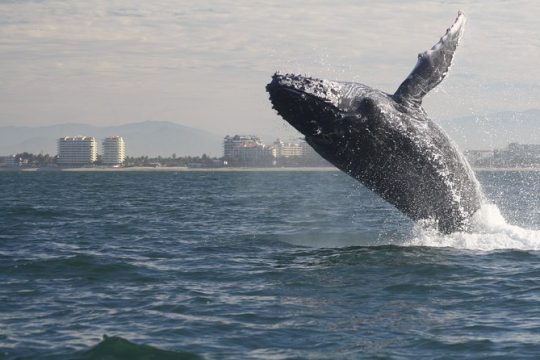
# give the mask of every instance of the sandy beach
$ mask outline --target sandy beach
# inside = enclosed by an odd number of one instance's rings
[[[0,168],[0,172],[20,171],[23,172],[329,172],[340,171],[334,167],[234,167],[212,168],[167,167],[126,167],[120,168],[98,167],[84,167],[82,168]],[[540,171],[540,167],[530,168],[517,167],[515,168],[472,168],[477,172],[488,172],[492,171],[503,172],[511,172],[518,171],[522,172],[533,171]]]

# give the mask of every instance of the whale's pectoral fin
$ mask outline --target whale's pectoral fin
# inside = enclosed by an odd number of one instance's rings
[[[454,23],[431,49],[419,55],[417,63],[414,69],[404,82],[400,85],[394,96],[397,101],[409,106],[420,106],[423,98],[428,92],[439,84],[446,76],[450,68],[454,53],[464,30],[466,18],[460,11]]]

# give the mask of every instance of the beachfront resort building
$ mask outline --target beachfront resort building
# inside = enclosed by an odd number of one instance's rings
[[[298,143],[286,143],[278,139],[273,143],[274,151],[274,157],[278,158],[281,157],[287,157],[304,156],[304,148]]]
[[[298,139],[292,142],[284,142],[278,139],[271,145],[265,145],[259,137],[251,135],[236,135],[232,136],[226,136],[224,140],[224,157],[225,165],[234,166],[328,166],[329,164],[325,161],[302,139]]]
[[[261,166],[270,165],[272,161],[272,148],[266,146],[259,137],[251,135],[235,135],[233,136],[226,136],[224,139],[224,159],[228,165],[243,166]]]
[[[81,166],[92,165],[97,159],[97,143],[95,137],[83,136],[68,136],[58,139],[58,159],[57,163],[61,166]]]
[[[274,157],[279,158],[301,157],[305,157],[314,156],[315,154],[314,150],[307,144],[305,140],[298,139],[297,141],[293,142],[284,142],[278,139],[273,143],[273,150]]]
[[[125,144],[124,139],[120,136],[112,136],[104,139],[102,144],[103,148],[102,163],[109,166],[120,166],[124,162],[125,158]]]

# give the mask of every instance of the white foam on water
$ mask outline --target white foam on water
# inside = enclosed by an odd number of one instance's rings
[[[496,205],[485,203],[475,214],[472,219],[472,231],[468,232],[458,232],[450,234],[442,234],[437,231],[435,227],[420,223],[416,224],[413,230],[412,238],[406,241],[404,245],[413,246],[448,247],[471,250],[488,251],[504,249],[533,250],[540,250],[540,230],[528,229],[507,223]]]

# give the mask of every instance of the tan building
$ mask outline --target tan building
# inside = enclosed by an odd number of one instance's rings
[[[277,142],[276,140],[276,144],[279,144],[277,157],[288,157],[303,156],[304,154],[304,150],[303,145],[302,147],[300,143],[291,143]]]
[[[305,141],[300,139],[295,142],[291,142],[287,143],[282,141],[278,139],[274,142],[273,146],[274,150],[273,153],[274,157],[279,158],[302,157],[307,157],[315,155],[314,151]]]

